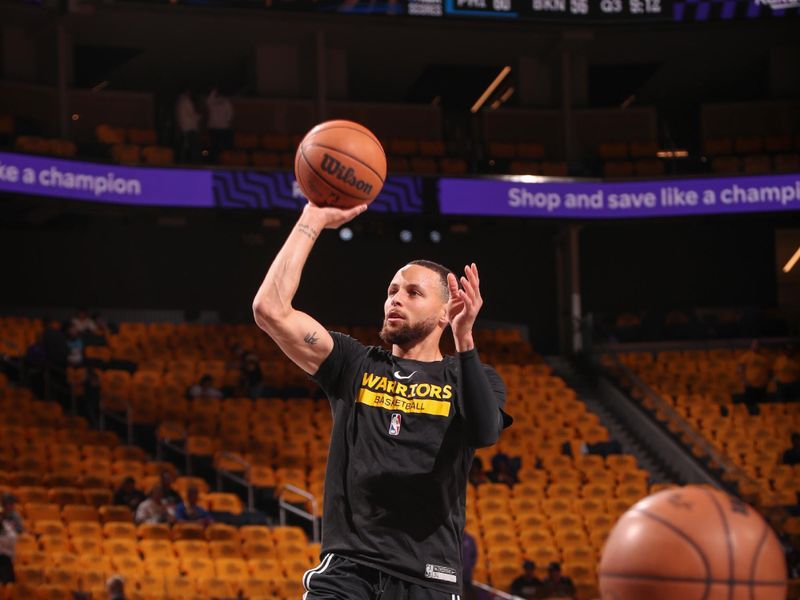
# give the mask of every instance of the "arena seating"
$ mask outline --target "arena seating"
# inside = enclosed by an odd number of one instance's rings
[[[107,345],[86,348],[86,364],[100,375],[102,409],[123,414],[130,408],[135,423],[156,428],[159,439],[182,447],[186,453],[217,468],[242,475],[256,488],[276,489],[289,482],[321,498],[331,421],[328,403],[311,389],[309,380],[255,326],[122,323]],[[479,331],[478,342],[484,360],[495,365],[508,386],[507,408],[516,424],[504,432],[497,446],[476,452],[487,467],[498,451],[520,459],[519,482],[510,489],[506,484],[485,483],[467,488],[467,526],[480,551],[474,577],[505,590],[519,573],[523,557],[535,561],[542,572],[550,561],[560,561],[578,586],[578,598],[596,598],[596,567],[603,542],[618,516],[643,496],[663,486],[649,486],[648,473],[637,466],[634,456],[584,454],[584,445],[609,441],[607,429],[514,330]],[[26,523],[46,522],[47,528],[31,525],[31,538],[20,546],[19,564],[31,567],[31,581],[41,585],[57,580],[46,569],[68,570],[56,561],[72,551],[102,555],[91,571],[74,574],[77,585],[90,587],[103,579],[95,574],[97,564],[130,576],[142,598],[155,591],[177,597],[185,587],[190,595],[227,585],[228,563],[219,560],[235,558],[241,576],[266,590],[286,592],[316,560],[317,549],[302,536],[264,528],[262,545],[227,527],[214,524],[194,546],[183,543],[181,528],[133,526],[130,513],[121,516],[125,526],[107,526],[111,510],[96,506],[109,501],[111,488],[125,475],[133,475],[142,490],[152,486],[167,463],[145,460],[143,451],[120,446],[116,435],[89,430],[82,419],[50,412],[51,428],[64,433],[47,433],[53,444],[40,444],[39,454],[23,459],[29,468],[47,466],[54,485],[67,483],[58,469],[64,470],[77,492],[35,488],[46,481],[20,478],[10,471],[5,483],[28,500],[66,499],[69,506],[55,504],[36,519],[26,512]],[[217,386],[234,385],[240,373],[226,362],[235,343],[257,354],[273,397],[256,399],[186,400],[185,389],[205,374],[211,374]],[[6,351],[17,356],[44,326],[36,320],[9,318],[0,320]],[[183,493],[191,483],[201,488],[201,504],[212,509],[241,513],[243,503],[235,494],[210,492],[205,480],[185,475],[174,486]],[[3,402],[18,404],[22,395],[31,406],[47,406],[4,381]],[[12,446],[45,434],[18,426],[4,441]],[[86,542],[69,527],[76,514],[88,518],[92,541]],[[370,344],[378,341],[372,328],[339,328]],[[68,370],[76,394],[81,395],[87,367]],[[283,552],[284,535],[289,535],[297,548]],[[128,540],[120,545],[108,541],[118,536]],[[200,574],[215,580],[198,585]],[[287,498],[310,509],[303,498]],[[72,501],[86,504],[83,508],[71,507]],[[28,413],[45,414],[44,407]],[[22,483],[35,489],[20,491]]]
[[[800,491],[800,467],[780,464],[781,456],[791,445],[791,432],[800,431],[800,404],[768,402],[760,404],[758,414],[751,414],[746,405],[733,402],[732,395],[740,394],[745,390],[737,372],[738,359],[741,353],[727,347],[708,350],[690,350],[658,352],[632,352],[619,354],[620,361],[672,406],[674,410],[719,451],[741,468],[749,477],[733,481],[744,498],[763,510],[778,507],[797,505]],[[650,399],[646,398],[635,388],[630,392],[660,420],[667,423],[667,418]],[[800,535],[800,519],[792,516],[785,524],[787,534]],[[607,355],[603,360],[611,371],[615,370],[614,361]],[[775,358],[775,350],[767,350],[770,361]],[[774,381],[767,390],[774,393]]]
[[[711,158],[712,172],[719,174],[763,174],[773,172],[796,172],[800,167],[800,134],[795,136],[788,134],[779,136],[747,136],[708,138],[703,141],[703,152]]]
[[[218,522],[204,529],[196,525],[135,525],[129,508],[111,505],[112,491],[124,477],[133,476],[142,490],[154,485],[163,471],[176,472],[170,463],[147,460],[142,448],[121,446],[115,433],[91,430],[84,418],[62,414],[60,404],[35,399],[29,390],[12,385],[5,375],[0,375],[0,404],[5,415],[0,430],[0,491],[16,495],[26,529],[17,542],[15,559],[17,583],[6,585],[0,595],[3,599],[72,598],[72,591],[90,592],[94,598],[105,598],[105,581],[113,573],[123,574],[129,582],[129,597],[145,599],[234,597],[241,592],[248,598],[296,598],[302,593],[300,582],[303,572],[318,562],[319,546],[309,543],[303,530],[293,527],[244,526],[238,529]],[[233,513],[241,512],[241,501],[233,494],[209,492],[205,481],[191,477],[178,477],[173,487],[183,494],[191,484],[201,488],[200,504],[208,509]],[[0,319],[4,351],[19,357],[18,348],[40,329],[41,323],[25,319]]]

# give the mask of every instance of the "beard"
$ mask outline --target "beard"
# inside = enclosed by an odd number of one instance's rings
[[[379,334],[382,341],[390,345],[406,346],[415,344],[426,337],[435,330],[437,323],[437,317],[433,317],[411,325],[405,321],[400,327],[392,330],[388,329],[386,319]]]

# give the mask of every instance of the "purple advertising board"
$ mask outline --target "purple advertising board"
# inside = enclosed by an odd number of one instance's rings
[[[0,192],[14,192],[96,202],[146,206],[245,208],[300,210],[307,203],[291,172],[263,172],[244,170],[237,171],[169,168],[137,168],[0,152]],[[423,179],[416,176],[392,176],[387,179],[380,193],[369,209],[376,212],[419,213],[423,210]]]
[[[466,179],[442,178],[439,183],[439,199],[441,214],[488,216],[601,219],[660,217],[800,210],[800,174],[613,182],[556,181],[534,176],[526,176],[501,179]]]
[[[152,206],[213,207],[214,203],[212,188],[212,175],[210,171],[169,168],[139,168],[74,161],[20,154],[0,153],[0,191],[15,192],[97,202]]]

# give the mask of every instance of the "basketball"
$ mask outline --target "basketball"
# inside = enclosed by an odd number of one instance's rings
[[[380,192],[386,177],[387,161],[382,145],[374,134],[367,128],[357,123],[345,120],[334,120],[319,124],[309,131],[300,143],[295,158],[295,175],[301,190],[310,202],[318,206],[329,206],[341,208],[350,208],[357,205],[371,203]]]
[[[749,505],[720,491],[705,486],[688,486],[665,490],[641,500],[623,515],[612,530],[603,550],[598,572],[601,596],[605,600],[782,600],[786,599],[787,575],[783,550],[777,538],[765,520]]]

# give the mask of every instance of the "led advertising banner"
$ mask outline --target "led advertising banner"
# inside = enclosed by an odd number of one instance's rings
[[[285,209],[300,210],[306,201],[292,173],[282,172],[227,171],[214,171],[213,182],[215,204],[220,207],[243,208]],[[370,206],[370,211],[381,212],[392,212],[408,214],[419,213],[423,211],[423,185],[421,177],[411,176],[394,176],[388,177],[380,193]]]
[[[614,182],[556,181],[530,176],[501,179],[465,179],[441,178],[439,184],[439,199],[441,214],[459,215],[595,219],[610,219],[682,216],[800,210],[800,174]]]
[[[3,191],[97,202],[152,206],[213,207],[214,203],[212,192],[212,177],[210,171],[172,168],[138,168],[65,160],[20,154],[0,153],[0,191]]]
[[[159,168],[137,168],[58,159],[20,154],[0,153],[0,192],[4,191],[96,202],[145,206],[166,206],[208,208],[212,207],[235,208],[300,210],[306,202],[292,174],[287,172],[230,171],[199,169]],[[394,176],[387,179],[381,192],[370,206],[370,210],[378,212],[419,213],[423,211],[423,179],[415,176]]]

